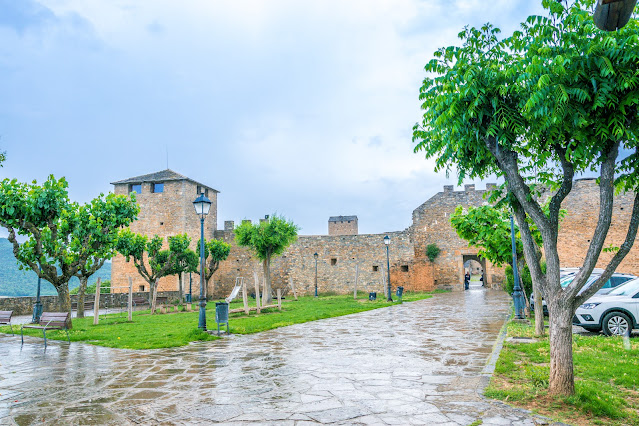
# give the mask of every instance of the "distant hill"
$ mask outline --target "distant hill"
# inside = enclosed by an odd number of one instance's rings
[[[18,263],[13,254],[13,245],[5,238],[0,238],[0,296],[14,297],[23,296],[36,296],[38,279],[36,273],[30,270],[19,270]],[[111,274],[111,263],[107,263],[89,279],[89,284],[94,283],[99,276],[103,280],[110,280]],[[42,279],[41,290],[41,295],[56,295],[57,293],[53,285]],[[75,277],[70,280],[70,290],[79,286],[79,280]]]

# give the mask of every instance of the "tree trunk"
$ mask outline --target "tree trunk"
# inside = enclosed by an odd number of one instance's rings
[[[537,284],[533,281],[533,289],[534,305],[536,308],[534,312],[535,318],[535,336],[545,336],[545,331],[544,318],[542,297]]]
[[[156,310],[157,287],[158,283],[157,280],[150,286],[150,293],[151,301],[150,305],[151,309],[151,314],[155,314]]]
[[[273,300],[272,295],[270,272],[270,257],[269,257],[263,261],[263,265],[265,284],[265,288],[262,297],[262,305],[271,305]]]
[[[181,272],[178,274],[179,284],[179,300],[180,304],[182,304],[184,300],[183,283],[183,272]]]
[[[72,328],[71,313],[72,312],[71,308],[71,304],[69,291],[68,286],[68,282],[56,288],[58,295],[58,304],[60,312],[69,312],[69,321],[67,326],[70,330]]]
[[[80,277],[80,285],[78,290],[77,305],[77,318],[84,318],[85,315],[84,308],[85,295],[88,281],[88,277]]]
[[[553,300],[547,300],[550,326],[549,330],[550,350],[550,362],[549,393],[553,395],[559,395],[566,396],[573,395],[575,391],[574,386],[573,356],[572,347],[572,322],[573,310],[566,301],[555,299]]]

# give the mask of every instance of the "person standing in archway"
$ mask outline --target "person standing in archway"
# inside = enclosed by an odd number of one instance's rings
[[[467,290],[469,289],[469,284],[471,277],[470,273],[467,271],[466,271],[464,279],[464,289]]]

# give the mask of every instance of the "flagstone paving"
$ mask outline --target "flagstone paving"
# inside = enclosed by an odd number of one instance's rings
[[[197,343],[181,348],[140,351],[118,350],[77,343],[50,342],[46,354],[40,339],[27,338],[21,351],[19,337],[0,335],[0,424],[207,424],[211,423],[301,425],[317,423],[467,425],[481,419],[483,425],[524,425],[545,424],[543,419],[500,403],[484,399],[477,391],[486,383],[490,368],[486,368],[509,308],[509,301],[505,293],[478,288],[462,293],[440,294],[430,299],[352,315],[292,326],[248,336],[232,335],[218,341]]]

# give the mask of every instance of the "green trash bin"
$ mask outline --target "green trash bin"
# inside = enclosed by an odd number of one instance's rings
[[[218,336],[220,335],[220,324],[226,324],[227,328],[227,334],[230,333],[229,326],[229,304],[225,302],[216,302],[216,309],[215,320],[217,324]]]

